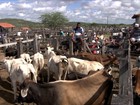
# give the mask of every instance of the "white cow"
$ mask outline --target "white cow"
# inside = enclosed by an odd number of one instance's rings
[[[33,65],[35,69],[37,72],[38,75],[39,73],[39,72],[44,66],[44,56],[40,53],[38,52],[34,54],[32,58]]]
[[[34,82],[37,82],[37,79],[35,73],[36,75],[36,72],[32,64],[28,64],[24,59],[20,58],[16,59],[13,59],[9,60],[5,59],[4,62],[4,66],[5,64],[6,69],[8,72],[11,80],[14,93],[14,101],[16,101],[16,97],[17,85],[16,83],[18,82],[19,84],[23,83],[23,81],[27,78],[31,78],[31,74],[33,74],[33,78]]]
[[[61,78],[63,74],[63,72],[66,72],[63,70],[66,70],[67,65],[66,67],[67,63],[67,57],[66,56],[56,55],[54,51],[51,51],[54,49],[52,47],[48,47],[48,49],[45,54],[48,60],[47,67],[48,65],[48,83],[49,81],[50,72],[52,72],[57,80],[61,80]]]
[[[45,52],[45,56],[47,59],[48,61],[52,56],[56,55],[54,51],[53,52],[54,48],[49,46],[48,46],[46,51]]]
[[[89,72],[90,71],[94,71],[103,70],[104,68],[104,67],[101,63],[96,61],[92,61],[84,60],[76,58],[68,58],[68,67],[67,68],[68,72],[75,72],[87,75]]]
[[[32,60],[31,59],[29,54],[25,53],[24,53],[20,55],[20,58],[23,58],[27,63],[31,63]]]
[[[53,56],[49,59],[48,66],[48,75],[50,70],[52,73],[53,73],[56,80],[61,80],[61,78],[63,74],[63,72],[66,72],[68,61],[67,62],[67,57],[65,56],[59,55],[55,55],[57,56]],[[65,80],[65,77],[64,78]]]

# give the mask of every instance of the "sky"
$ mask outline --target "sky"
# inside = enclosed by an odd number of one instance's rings
[[[82,22],[92,23],[96,23],[121,24],[119,23],[127,24],[131,24],[136,20],[131,17],[135,14],[139,14],[140,12],[140,0],[0,0],[0,19],[7,18],[15,18],[27,20],[35,22],[39,22],[41,21],[39,17],[44,14],[52,12],[60,12],[65,16],[67,17],[69,21]]]

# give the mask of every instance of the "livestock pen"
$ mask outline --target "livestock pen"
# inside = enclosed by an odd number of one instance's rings
[[[118,96],[113,96],[112,99],[112,105],[133,105],[133,97],[132,80],[132,74],[131,65],[130,58],[131,60],[130,49],[130,45],[128,40],[127,39],[124,41],[123,48],[120,50],[122,50],[119,58],[120,59],[119,76],[120,76],[119,79],[119,94],[116,95]],[[13,45],[17,45],[18,51],[18,55],[20,55],[23,51],[23,46],[21,46],[25,43],[32,42],[34,42],[33,53],[40,51],[40,44],[38,43],[45,43],[42,41],[39,42],[39,41],[35,35],[35,38],[34,39],[30,39],[22,41],[20,40],[17,42],[8,43],[4,44],[1,44],[0,47],[4,47]],[[48,39],[47,38],[48,42],[52,43],[56,50],[57,48],[58,50],[59,43],[58,38],[51,38],[53,39]],[[2,90],[5,83],[6,81],[7,86],[9,87],[10,85],[8,81],[6,80],[5,82],[5,80],[1,80],[0,82],[1,86],[1,93],[5,94],[3,93],[8,91],[4,91]],[[6,97],[7,96],[0,96],[7,100]],[[7,103],[2,104],[0,105],[4,104],[3,105],[7,104],[8,105]],[[70,52],[72,55],[72,50]],[[10,103],[11,101],[10,99],[10,101],[8,100]],[[8,94],[12,95],[11,93]],[[46,44],[47,43],[43,44],[46,45]],[[70,43],[71,45],[71,40]]]

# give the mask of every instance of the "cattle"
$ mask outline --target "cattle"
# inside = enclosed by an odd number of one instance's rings
[[[56,80],[61,80],[62,79],[62,75],[65,74],[64,80],[66,77],[66,73],[65,75],[68,63],[67,57],[65,56],[57,55],[52,57],[51,57],[48,63],[48,71],[53,73]]]
[[[4,65],[9,74],[11,80],[14,93],[14,100],[16,103],[16,97],[17,85],[16,83],[18,82],[20,84],[27,78],[31,77],[31,72],[33,77],[34,82],[38,81],[36,79],[35,70],[32,64],[28,64],[24,59],[20,58],[17,59],[13,59],[9,60],[5,59],[4,61]]]
[[[44,56],[47,58],[48,61],[52,56],[56,55],[54,51],[53,52],[54,48],[49,46],[48,46],[46,51],[45,52]]]
[[[40,71],[44,66],[44,56],[40,53],[38,52],[34,54],[32,58],[33,62],[32,60],[33,64],[33,65],[36,71]]]
[[[27,80],[21,85],[21,94],[18,98],[20,103],[21,102],[33,102],[37,104],[38,105],[108,105],[110,104],[110,100],[112,89],[113,83],[110,76],[104,71],[99,71],[82,79],[71,81],[61,80],[44,84],[38,84],[31,81]]]
[[[52,52],[53,48],[49,47],[48,48],[48,49],[45,53],[46,56],[48,60],[47,64],[48,68],[48,81],[49,83],[50,72],[52,72],[55,79],[57,80],[61,80],[63,73],[65,73],[66,68],[67,66],[66,67],[67,63],[67,57],[65,56],[60,55],[56,55],[56,54],[53,50]]]
[[[108,55],[92,54],[91,54],[87,52],[82,52],[78,54],[79,57],[87,59],[93,61],[97,61],[104,65],[104,67],[107,67],[111,65],[117,65],[115,66],[119,67],[119,63],[117,57],[116,56]]]
[[[27,63],[31,63],[32,60],[31,59],[29,54],[25,53],[24,53],[20,55],[20,58],[23,58]]]
[[[36,71],[38,76],[41,75],[41,70],[43,69],[44,65],[44,56],[40,53],[39,52],[35,53],[32,57],[32,62],[34,67]],[[43,79],[42,77],[41,80]],[[39,79],[38,78],[38,80],[39,80]]]
[[[88,72],[92,70],[93,71],[104,70],[104,66],[100,63],[96,61],[90,61],[76,58],[72,57],[70,58],[68,58],[68,64],[67,71],[69,72],[73,72],[87,75],[88,73]]]
[[[132,72],[134,77],[133,78],[133,83],[134,89],[133,87],[134,95],[133,94],[134,101],[134,105],[139,105],[140,101],[140,72],[139,68],[136,68],[135,70],[134,68]]]
[[[136,70],[135,73],[136,71],[135,76],[135,82],[134,93],[136,93],[139,97],[140,95],[140,70]]]

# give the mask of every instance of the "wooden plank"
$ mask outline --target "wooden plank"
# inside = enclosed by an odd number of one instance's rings
[[[0,48],[3,47],[15,45],[18,43],[16,42],[12,42],[12,43],[0,44]],[[22,43],[26,43],[31,42],[35,39],[28,39],[30,40],[26,40],[22,41]]]
[[[92,52],[87,43],[86,44],[86,40],[82,41],[84,42],[84,44],[89,52],[92,54]]]
[[[34,50],[34,54],[38,52],[39,51],[38,44],[38,39],[37,34],[35,34],[34,43],[34,48],[33,46]]]
[[[70,35],[69,38],[69,54],[72,55],[73,55],[73,42]]]
[[[23,45],[21,40],[18,40],[17,45],[18,53],[17,57],[19,58],[20,56],[23,52]]]

